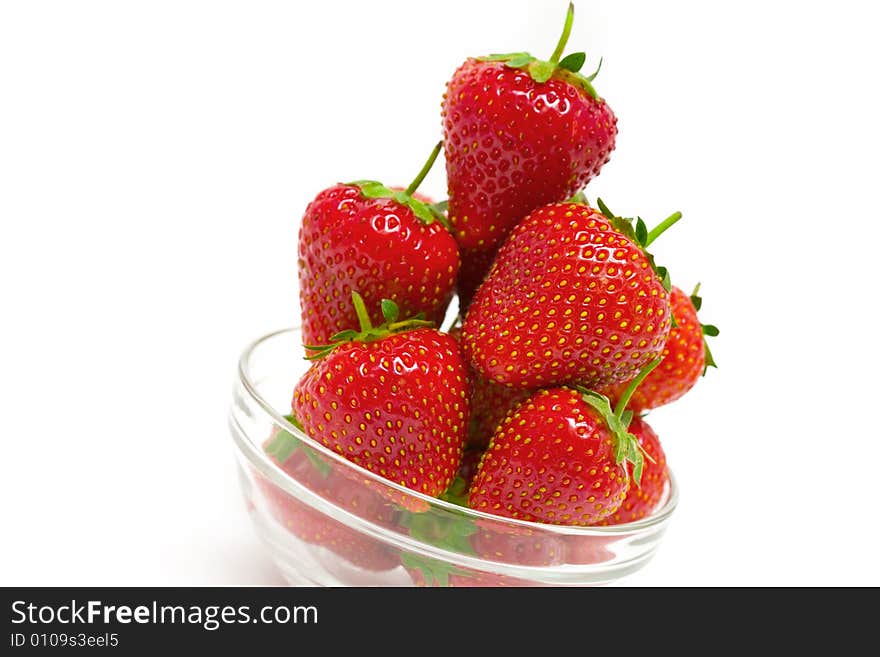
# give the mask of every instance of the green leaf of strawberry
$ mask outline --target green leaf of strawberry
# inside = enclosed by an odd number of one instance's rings
[[[641,244],[645,244],[647,240],[648,236],[648,231],[644,221],[639,216],[637,219],[635,233],[637,241]]]
[[[708,344],[704,337],[705,363],[703,371],[703,375],[705,375],[709,367],[718,368]],[[690,299],[696,311],[700,311],[702,304],[702,299],[699,295],[700,284],[698,283],[691,294]],[[703,336],[715,337],[719,335],[720,331],[716,326],[709,324],[700,324]]]
[[[676,325],[671,329],[662,353],[662,360],[658,368],[648,375],[627,403],[628,408],[638,413],[670,403],[680,398],[688,392],[706,372],[707,367],[714,367],[714,361],[708,347],[706,336],[717,333],[717,327],[701,324],[697,312],[697,307],[701,307],[701,300],[697,294],[698,290],[690,297],[678,287],[673,287],[670,294],[671,315],[676,318]],[[609,397],[614,405],[621,397],[625,389],[625,383],[601,387],[598,391]]]
[[[582,189],[564,201],[567,203],[576,203],[584,205],[590,205],[589,201]]]
[[[598,65],[596,69],[591,75],[587,76],[586,77],[587,80],[591,82],[596,78],[601,69],[603,63],[603,59],[601,56]]]
[[[614,441],[616,463],[620,464],[626,461],[632,464],[632,479],[638,486],[644,467],[644,455],[635,436],[628,431],[628,426],[633,416],[632,412],[626,412],[626,405],[639,385],[660,363],[662,359],[657,358],[644,367],[639,374],[628,386],[614,410],[611,406],[611,402],[608,397],[600,393],[580,387],[575,387],[583,396],[583,400],[599,412],[611,433]]]
[[[381,307],[383,315],[388,323],[392,324],[396,322],[399,316],[399,307],[393,300],[387,299],[383,299],[381,302]]]
[[[279,464],[284,464],[294,452],[301,449],[314,468],[323,476],[327,476],[331,470],[330,465],[311,448],[306,445],[287,430],[281,429],[272,438],[264,448],[268,455],[275,458]],[[291,414],[283,417],[299,430],[305,432],[301,423]]]
[[[471,537],[476,533],[477,528],[472,519],[465,516],[453,517],[439,517],[430,513],[415,513],[405,512],[400,521],[402,525],[408,527],[411,536],[421,542],[452,552],[460,554],[473,555],[475,551],[471,543]],[[405,553],[402,558],[403,565],[408,569],[418,570],[422,575],[426,586],[448,587],[450,583],[449,577],[453,575],[468,577],[469,573],[444,561],[411,553]]]
[[[467,507],[467,482],[460,475],[456,475],[456,477],[444,493],[440,494],[440,499],[463,507]]]
[[[647,247],[669,228],[682,218],[681,212],[676,212],[665,219],[649,232],[641,216],[634,219],[617,216],[611,211],[601,198],[597,198],[597,205],[604,216],[608,218],[614,228],[634,241],[642,248],[653,269],[660,279],[665,290],[669,293],[672,284],[667,268],[656,265],[653,255],[647,251]]]
[[[346,183],[360,188],[362,195],[368,198],[392,198],[395,192],[380,182],[372,180],[359,180]]]
[[[515,53],[493,54],[486,56],[480,57],[479,61],[497,61],[508,62],[514,60],[519,57],[531,57],[528,53],[522,52]]]
[[[303,345],[310,354],[304,357],[307,360],[319,360],[325,357],[342,344],[353,342],[372,342],[382,339],[388,335],[421,327],[433,327],[435,323],[422,319],[420,314],[406,320],[398,321],[399,313],[399,307],[395,302],[389,299],[382,299],[381,304],[382,313],[386,320],[383,324],[373,327],[363,299],[359,293],[352,291],[352,301],[360,326],[360,331],[350,330],[344,330],[332,336],[328,344],[320,345]]]
[[[469,573],[446,562],[413,553],[404,553],[401,558],[401,563],[407,570],[418,571],[424,580],[424,586],[433,587],[450,587],[450,577],[454,575],[465,577],[469,576]]]
[[[506,65],[511,68],[523,68],[535,61],[535,58],[527,53],[521,53],[512,57],[505,62]]]
[[[601,68],[601,59],[595,72],[589,76],[584,76],[579,73],[586,60],[586,54],[582,52],[571,53],[563,58],[562,54],[569,39],[574,17],[574,5],[570,3],[567,12],[562,34],[552,55],[549,60],[539,60],[527,52],[521,52],[502,54],[494,54],[478,58],[479,61],[490,62],[500,61],[510,68],[526,69],[534,81],[541,84],[546,82],[555,75],[584,90],[594,99],[598,99],[598,95],[591,84]]]
[[[559,62],[558,66],[574,73],[577,73],[583,66],[586,60],[586,54],[583,52],[576,52],[568,55]]]
[[[451,231],[451,227],[441,209],[432,204],[425,203],[413,196],[416,191],[434,164],[442,148],[442,141],[436,144],[429,157],[416,177],[405,190],[393,190],[380,182],[372,180],[360,180],[351,182],[346,184],[358,187],[365,198],[390,198],[410,208],[415,216],[428,226],[436,220]]]
[[[546,62],[538,60],[535,60],[528,65],[528,70],[533,80],[539,83],[543,83],[550,79],[556,69],[556,65],[550,62]]]

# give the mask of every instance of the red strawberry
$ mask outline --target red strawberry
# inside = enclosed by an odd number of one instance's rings
[[[299,273],[303,334],[306,344],[326,344],[335,333],[357,327],[358,320],[349,302],[353,290],[359,290],[363,295],[370,317],[378,323],[381,319],[380,303],[383,297],[395,301],[407,317],[423,312],[427,318],[439,323],[451,298],[459,265],[458,249],[455,241],[443,224],[445,217],[431,206],[413,196],[415,189],[424,177],[439,152],[439,143],[430,160],[406,191],[396,191],[373,181],[339,184],[322,191],[307,208],[299,231]]]
[[[401,485],[436,497],[448,488],[460,463],[468,419],[468,393],[466,368],[455,340],[446,334],[424,327],[427,322],[416,320],[397,322],[398,307],[387,299],[381,303],[387,322],[379,327],[372,327],[363,301],[357,293],[351,293],[362,332],[350,330],[334,336],[336,342],[320,349],[316,363],[297,384],[293,398],[293,411],[309,436],[360,466]]]
[[[511,409],[530,395],[530,391],[519,388],[514,388],[497,383],[480,375],[469,366],[468,370],[471,393],[470,404],[470,420],[468,434],[468,447],[483,451],[488,445],[491,437],[499,424]],[[449,335],[453,337],[461,344],[461,328],[456,326],[449,330]]]
[[[584,76],[578,72],[586,60],[583,52],[562,56],[573,22],[573,6],[569,6],[563,33],[549,61],[539,61],[526,52],[467,59],[448,82],[442,108],[449,201],[449,218],[467,261],[479,251],[486,267],[466,267],[458,288],[465,298],[479,284],[492,254],[519,220],[538,206],[567,199],[589,182],[609,159],[615,144],[618,123],[610,107],[596,92],[591,83],[596,75]]]
[[[680,398],[693,387],[709,366],[716,367],[704,336],[718,335],[718,329],[711,325],[701,325],[696,314],[701,304],[699,284],[690,298],[677,287],[672,287],[670,296],[671,310],[676,323],[671,329],[663,351],[661,365],[647,377],[631,398],[628,407],[637,413],[667,404]],[[624,383],[601,390],[615,403],[625,388]]]
[[[561,203],[540,207],[521,221],[503,245],[469,309],[462,330],[463,351],[473,368],[482,376],[507,385],[530,389],[574,382],[591,388],[631,380],[644,365],[661,354],[671,325],[667,287],[643,248],[674,221],[667,220],[649,234],[636,236],[627,222],[614,220],[581,203]]]
[[[366,570],[379,572],[392,569],[399,565],[399,556],[387,546],[312,508],[262,476],[257,476],[256,481],[263,494],[270,512],[279,523],[301,540],[327,549],[349,562]],[[288,431],[273,431],[273,435],[264,446],[265,450],[289,477],[323,497],[371,522],[387,526],[393,523],[395,510],[388,502],[362,485],[356,485],[351,479],[340,476],[313,450],[304,445]]]
[[[636,438],[625,429],[633,414],[620,406],[613,412],[607,398],[592,391],[562,387],[542,390],[534,394],[508,416],[493,437],[488,450],[482,460],[470,489],[468,505],[472,508],[503,516],[554,524],[577,525],[595,525],[612,516],[622,504],[627,494],[630,476],[625,461],[632,463],[632,478],[638,483],[642,475],[643,459]],[[627,399],[641,380],[659,363],[659,359],[646,366],[633,382],[623,398]]]
[[[463,316],[468,309],[479,286],[482,282],[492,263],[496,253],[497,249],[485,250],[460,248],[460,266],[456,284],[456,291],[458,295],[460,311]]]
[[[663,497],[669,478],[665,455],[657,435],[642,418],[634,416],[627,430],[635,437],[646,456],[640,484],[636,485],[631,479],[629,489],[622,505],[615,513],[600,524],[615,525],[643,519],[654,511]]]
[[[531,391],[520,388],[515,388],[497,383],[474,372],[473,377],[473,391],[471,401],[471,421],[469,427],[469,433],[468,444],[474,447],[484,449],[488,446],[490,439],[506,416],[511,411],[521,402],[530,396]]]

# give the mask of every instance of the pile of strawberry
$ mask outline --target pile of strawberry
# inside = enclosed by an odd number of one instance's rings
[[[661,500],[669,479],[661,442],[641,414],[684,396],[713,363],[703,337],[718,332],[697,319],[701,299],[671,286],[669,274],[646,249],[682,216],[676,212],[650,231],[643,221],[617,217],[604,203],[588,204],[581,191],[609,160],[618,131],[615,115],[591,84],[597,74],[581,75],[585,53],[563,54],[574,16],[571,5],[558,46],[547,62],[522,53],[469,58],[449,80],[442,106],[443,138],[414,182],[403,190],[370,179],[335,185],[319,193],[305,211],[299,235],[299,274],[305,351],[313,364],[294,389],[291,414],[310,437],[364,469],[414,491],[501,516],[553,524],[600,525],[630,522],[650,514]],[[449,201],[437,204],[415,192],[443,147],[446,163]],[[442,332],[439,327],[454,294],[458,295],[461,325]]]

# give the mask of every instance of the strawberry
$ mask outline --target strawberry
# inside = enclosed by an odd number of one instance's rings
[[[507,415],[511,411],[521,402],[530,396],[531,392],[525,389],[509,387],[495,382],[474,372],[472,376],[471,418],[468,437],[468,446],[484,449],[488,446],[491,437]]]
[[[607,398],[589,390],[560,387],[542,390],[534,394],[509,415],[492,438],[489,448],[482,460],[469,492],[468,507],[512,518],[555,524],[576,525],[595,525],[612,516],[622,504],[628,491],[630,475],[638,486],[645,463],[637,439],[625,429],[633,413],[624,410],[625,402],[642,379],[660,362],[656,359],[638,374],[623,397],[624,402],[613,411]],[[628,473],[626,461],[632,464],[632,474]]]
[[[597,94],[592,84],[597,72],[587,77],[579,73],[585,61],[585,53],[574,53],[562,58],[572,25],[574,10],[570,4],[561,38],[549,60],[543,62],[523,52],[466,59],[448,82],[442,105],[445,156],[447,169],[449,218],[466,261],[458,287],[466,302],[470,291],[478,286],[495,250],[521,218],[539,206],[567,199],[586,185],[609,159],[616,142],[617,120],[609,105]]]
[[[456,283],[456,291],[459,301],[460,313],[465,314],[479,286],[482,282],[492,263],[496,253],[496,249],[487,250],[460,248],[460,266]]]
[[[303,336],[306,344],[325,344],[337,332],[358,327],[358,320],[348,301],[353,290],[361,291],[371,318],[378,323],[381,319],[381,299],[386,298],[395,301],[406,317],[421,313],[433,321],[441,321],[452,295],[459,266],[458,250],[454,239],[444,225],[445,215],[413,194],[439,153],[439,143],[425,166],[410,186],[405,191],[396,191],[374,181],[360,181],[348,184],[337,184],[319,193],[306,209],[299,234],[299,273]]]
[[[649,457],[645,459],[641,480],[637,486],[631,478],[629,488],[623,503],[618,510],[600,524],[613,525],[636,521],[644,518],[654,511],[663,497],[669,478],[665,455],[657,435],[642,417],[634,416],[629,424],[628,431],[635,436],[643,452]]]
[[[480,375],[469,366],[468,370],[471,393],[470,402],[470,417],[467,446],[479,450],[483,450],[488,446],[489,440],[498,425],[512,408],[529,396],[530,391],[506,386],[495,382]],[[454,326],[447,332],[461,344],[461,327]]]
[[[678,287],[672,287],[670,297],[672,315],[676,323],[671,329],[663,351],[661,365],[648,376],[629,401],[629,408],[637,413],[667,404],[678,399],[690,390],[705,373],[708,367],[717,367],[704,337],[719,335],[716,326],[701,324],[697,316],[702,301],[698,295],[699,289],[698,284],[690,298]],[[626,384],[617,384],[601,391],[616,403]]]
[[[631,380],[642,367],[662,352],[671,324],[668,294],[668,274],[661,277],[644,248],[680,216],[678,212],[649,233],[640,230],[637,236],[626,221],[609,219],[595,209],[580,203],[570,202],[547,205],[532,212],[514,229],[498,253],[465,318],[462,331],[463,353],[477,373],[501,384],[528,389],[573,383],[591,388]]]
[[[263,477],[259,475],[256,479],[272,516],[286,529],[304,542],[324,547],[349,562],[366,570],[377,572],[390,570],[399,565],[399,556],[388,547],[312,508]],[[330,464],[286,430],[276,430],[263,448],[288,476],[320,496],[353,513],[374,523],[386,526],[393,524],[395,509],[375,493],[332,470]],[[288,419],[296,426],[296,420],[290,415]]]
[[[317,361],[296,385],[292,401],[293,411],[309,436],[358,465],[405,487],[436,497],[448,488],[459,465],[465,441],[469,406],[466,368],[455,340],[448,335],[426,327],[429,323],[421,320],[398,321],[399,307],[387,298],[381,305],[387,322],[373,328],[363,300],[357,292],[351,293],[361,331],[347,330],[333,336],[334,343],[323,346],[308,345]]]

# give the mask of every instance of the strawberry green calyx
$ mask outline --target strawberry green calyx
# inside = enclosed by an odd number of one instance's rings
[[[439,499],[455,504],[462,507],[467,507],[467,501],[468,491],[467,482],[460,475],[456,475],[453,481],[444,493],[439,496]]]
[[[709,367],[717,368],[718,367],[713,357],[707,341],[705,337],[714,337],[720,334],[719,329],[713,324],[700,324],[702,330],[705,353],[705,364],[703,372],[704,377]],[[700,283],[697,283],[690,297],[691,302],[698,313],[702,305],[702,299],[699,295]]]
[[[404,510],[400,523],[408,528],[410,536],[422,542],[454,552],[465,554],[475,554],[469,538],[478,530],[473,520],[463,515],[457,515],[453,518],[440,518],[430,513],[416,513]]]
[[[382,183],[374,180],[360,180],[351,182],[346,184],[358,187],[365,198],[389,198],[410,208],[415,216],[428,226],[437,220],[450,231],[451,227],[443,213],[445,209],[444,203],[431,204],[415,199],[413,195],[434,164],[442,148],[442,141],[437,143],[428,159],[410,185],[403,191],[390,189]]]
[[[554,77],[565,81],[583,90],[593,98],[599,100],[599,97],[592,83],[601,68],[601,59],[595,72],[588,76],[582,75],[580,71],[586,60],[585,52],[574,52],[562,58],[562,54],[569,39],[574,17],[574,5],[570,2],[567,12],[563,31],[555,49],[549,60],[540,60],[525,52],[495,54],[478,58],[481,61],[494,61],[503,62],[507,67],[526,70],[534,81],[538,83],[543,83]]]
[[[380,302],[383,315],[386,321],[381,325],[374,327],[371,322],[364,300],[359,293],[352,291],[352,301],[360,326],[360,331],[350,329],[342,331],[332,336],[329,343],[324,345],[303,345],[306,349],[315,353],[305,357],[308,361],[322,358],[327,355],[340,345],[350,342],[373,342],[392,334],[420,328],[433,327],[434,323],[424,319],[422,314],[403,320],[399,320],[399,307],[393,300],[384,299]]]
[[[608,218],[614,229],[632,239],[637,245],[641,247],[654,271],[660,279],[664,288],[668,293],[671,289],[671,279],[667,268],[656,265],[653,255],[647,251],[647,247],[651,244],[662,234],[682,218],[682,212],[675,212],[661,222],[654,228],[649,231],[642,217],[628,218],[615,215],[608,207],[601,198],[597,198],[597,205],[604,216]]]
[[[404,553],[401,558],[401,563],[406,569],[418,571],[424,580],[424,586],[429,587],[441,587],[445,588],[450,586],[450,576],[454,575],[462,577],[470,577],[469,573],[448,563],[413,553]]]
[[[633,416],[632,410],[626,410],[626,405],[639,385],[660,363],[663,359],[658,357],[644,366],[637,376],[632,380],[617,403],[616,407],[612,409],[609,397],[580,386],[575,386],[576,390],[582,394],[582,399],[599,413],[611,433],[614,442],[615,460],[617,464],[628,462],[632,465],[632,477],[636,484],[640,483],[644,465],[645,454],[635,436],[629,432],[628,428]]]

